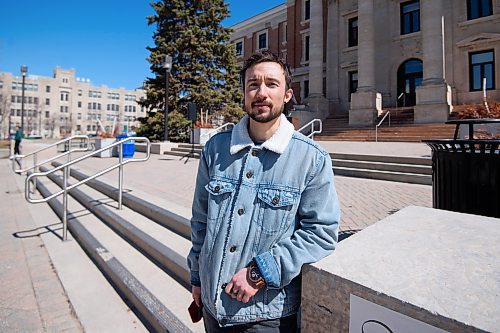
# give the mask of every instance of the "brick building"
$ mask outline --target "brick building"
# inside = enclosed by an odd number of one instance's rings
[[[233,26],[234,31],[231,37],[240,62],[257,50],[267,48],[280,55],[291,65],[294,75],[293,87],[298,102],[305,105],[306,112],[302,112],[302,122],[315,118],[322,118],[334,114],[348,115],[350,124],[373,124],[383,109],[406,106],[414,108],[414,119],[415,123],[440,122],[447,120],[454,105],[477,103],[482,102],[484,85],[488,96],[496,100],[500,99],[500,94],[497,58],[500,53],[500,0],[289,0],[282,4]]]

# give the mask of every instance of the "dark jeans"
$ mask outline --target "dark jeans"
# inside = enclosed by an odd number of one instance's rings
[[[277,319],[257,322],[221,328],[216,320],[203,308],[203,319],[206,333],[238,333],[242,332],[247,333],[293,333],[297,332],[297,314]]]
[[[19,150],[21,140],[15,140],[14,153],[15,154],[20,154],[20,148]]]

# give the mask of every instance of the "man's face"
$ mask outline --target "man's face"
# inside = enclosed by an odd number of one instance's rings
[[[274,62],[262,62],[254,65],[247,69],[245,77],[245,110],[252,119],[260,123],[267,123],[279,117],[284,108],[284,104],[290,100],[293,94],[292,89],[287,89],[285,75],[280,65]]]

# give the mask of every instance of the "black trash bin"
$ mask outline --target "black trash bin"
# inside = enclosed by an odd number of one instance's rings
[[[472,124],[489,123],[497,122],[500,126],[500,119],[486,119],[482,122],[479,118],[472,120],[459,120],[447,122],[458,126],[454,139],[444,140],[423,140],[432,149],[433,171],[432,179],[433,187],[433,208],[500,218],[500,139],[474,139]],[[458,129],[459,125],[469,125],[469,134],[467,139],[458,139]]]

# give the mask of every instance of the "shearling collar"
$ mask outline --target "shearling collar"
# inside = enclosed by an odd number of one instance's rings
[[[294,127],[286,118],[283,114],[281,114],[279,127],[273,135],[261,145],[262,147],[279,154],[282,154],[285,150],[294,132]],[[249,115],[245,115],[238,124],[236,124],[232,131],[231,139],[230,152],[233,155],[237,153],[246,147],[255,145],[248,132]]]

